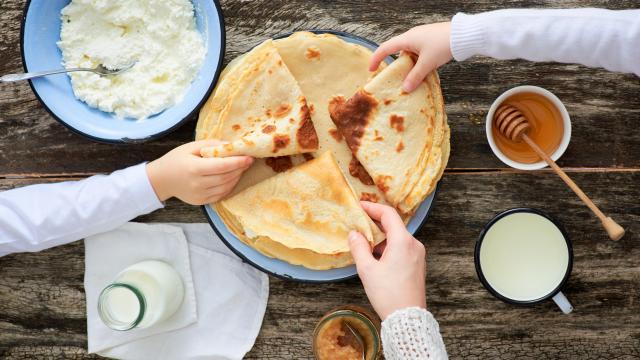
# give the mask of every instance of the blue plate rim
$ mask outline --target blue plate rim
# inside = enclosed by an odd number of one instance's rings
[[[357,272],[351,275],[323,280],[302,279],[291,276],[287,276],[277,273],[262,266],[251,260],[244,254],[231,244],[224,236],[222,232],[214,223],[207,210],[210,205],[206,204],[201,206],[201,210],[211,227],[222,242],[236,255],[244,262],[265,273],[280,279],[293,282],[312,284],[335,283],[350,280],[358,277]],[[367,39],[348,32],[328,29],[309,29],[307,30],[298,30],[277,35],[272,37],[272,39],[279,39],[287,37],[296,32],[304,31],[311,32],[315,34],[330,34],[350,38],[354,38],[358,40],[369,44],[375,47],[380,45]],[[440,182],[437,182],[436,189],[432,192],[433,197],[424,217],[412,233],[413,236],[424,226],[436,202],[440,188]],[[425,200],[432,195],[430,194]],[[194,132],[194,140],[195,138],[195,130]]]
[[[56,115],[47,105],[42,99],[35,87],[32,80],[28,80],[31,89],[39,102],[54,119],[72,132],[86,138],[99,143],[121,145],[142,143],[158,139],[174,131],[183,125],[200,110],[211,94],[219,78],[222,68],[226,51],[226,31],[225,20],[219,0],[211,0],[215,7],[218,15],[221,36],[220,43],[220,55],[215,73],[212,82],[201,100],[195,108],[182,119],[168,129],[146,137],[137,139],[124,138],[116,139],[111,139],[103,138],[86,133],[75,128]],[[20,37],[20,47],[23,71],[28,72],[25,56],[25,46],[24,41],[25,25],[32,0],[27,0],[24,7],[21,24]]]

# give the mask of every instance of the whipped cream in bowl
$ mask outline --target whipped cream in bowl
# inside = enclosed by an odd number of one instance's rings
[[[28,2],[25,13],[22,42],[25,70],[35,71],[65,67],[93,68],[101,64],[110,69],[118,69],[134,64],[132,68],[118,75],[103,76],[88,72],[79,72],[32,80],[31,85],[38,98],[55,118],[73,130],[92,139],[104,142],[139,142],[157,138],[176,128],[194,115],[203,104],[217,81],[224,51],[224,30],[222,16],[217,0],[48,0]]]

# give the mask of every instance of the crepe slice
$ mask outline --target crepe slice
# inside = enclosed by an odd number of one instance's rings
[[[205,157],[221,157],[237,155],[248,155],[260,158],[282,156],[312,152],[318,150],[318,139],[305,98],[299,86],[270,40],[251,56],[249,66],[244,69],[242,74],[234,77],[230,96],[220,112],[218,123],[210,136],[226,141],[222,144],[202,149],[201,155]]]
[[[346,141],[353,154],[383,193],[386,200],[404,215],[410,215],[434,188],[441,175],[448,158],[449,132],[437,73],[433,72],[411,93],[407,93],[402,90],[402,82],[415,63],[412,58],[403,53],[399,58],[382,71],[360,89],[348,101],[339,96],[333,98],[329,106],[331,118]]]
[[[348,235],[351,230],[360,231],[373,247],[384,239],[384,235],[361,207],[355,193],[344,176],[331,152],[326,152],[319,157],[263,181],[235,195],[216,204],[216,208],[230,230],[244,242],[266,255],[286,261],[292,264],[320,270],[347,266],[353,263],[348,244]]]
[[[328,151],[333,153],[341,169],[361,200],[367,200],[386,204],[383,194],[375,185],[373,181],[352,154],[344,140],[330,118],[329,109],[329,101],[336,95],[340,94],[349,98],[376,75],[368,70],[372,52],[363,46],[347,42],[332,34],[315,34],[308,32],[298,32],[286,38],[275,40],[274,44],[288,67],[298,82],[308,102],[313,122],[319,138],[319,146],[318,155]],[[386,67],[386,63],[381,63],[379,71]]]

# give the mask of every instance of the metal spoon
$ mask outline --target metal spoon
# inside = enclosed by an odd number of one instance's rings
[[[365,345],[364,340],[360,334],[347,322],[344,322],[344,324],[354,337],[360,346],[362,350],[362,360],[366,360],[366,349]]]
[[[136,63],[134,62],[122,68],[118,69],[109,69],[105,67],[101,64],[94,68],[78,68],[64,69],[49,71],[34,72],[18,74],[8,74],[0,77],[0,82],[13,82],[25,80],[45,76],[70,72],[87,71],[95,73],[99,75],[107,76],[120,74],[132,68]]]

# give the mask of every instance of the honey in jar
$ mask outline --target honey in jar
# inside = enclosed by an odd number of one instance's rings
[[[555,105],[545,96],[537,93],[529,92],[522,92],[510,96],[504,100],[502,104],[512,105],[522,112],[525,117],[529,120],[531,127],[527,135],[546,153],[551,156],[558,148],[562,140],[564,133],[564,126],[561,113]],[[494,140],[499,149],[509,158],[514,161],[522,163],[530,164],[538,162],[543,160],[524,142],[514,142],[503,135],[496,127],[494,122],[492,130]]]

